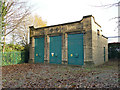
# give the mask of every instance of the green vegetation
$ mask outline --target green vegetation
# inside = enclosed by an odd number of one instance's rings
[[[5,52],[3,54],[1,51],[2,57],[2,66],[16,64],[27,63],[29,58],[29,46],[28,45],[24,46],[17,44],[13,45],[15,44],[6,44]]]
[[[25,62],[25,51],[15,51],[11,52],[4,52],[2,60],[2,66],[16,64],[20,64]]]
[[[23,51],[24,50],[24,46],[18,45],[20,44],[14,44],[16,45],[12,44],[6,44],[5,52],[18,51]]]

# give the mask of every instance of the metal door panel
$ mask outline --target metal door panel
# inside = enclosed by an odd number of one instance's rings
[[[35,51],[34,55],[35,59],[35,63],[44,63],[44,37],[38,37],[40,38],[35,38]]]
[[[50,63],[57,64],[61,64],[62,60],[61,62],[61,45],[62,39],[61,41],[61,36],[51,36],[50,39],[50,51],[49,55],[50,59]]]
[[[83,42],[83,34],[69,34],[68,37],[68,64],[77,65],[83,65],[84,63],[84,55]]]

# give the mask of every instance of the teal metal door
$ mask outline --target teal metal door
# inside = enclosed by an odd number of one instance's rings
[[[106,54],[105,53],[105,46],[104,49],[104,63],[106,59],[105,58]]]
[[[68,64],[75,65],[83,65],[84,63],[84,55],[83,42],[83,34],[69,34],[68,37]]]
[[[50,39],[50,54],[49,52],[50,63],[57,64],[61,64],[61,60],[62,62],[61,57],[61,45],[62,39],[61,41],[61,36],[51,36]]]
[[[35,51],[34,55],[35,59],[35,63],[44,63],[44,37],[38,37],[40,38],[35,38]]]

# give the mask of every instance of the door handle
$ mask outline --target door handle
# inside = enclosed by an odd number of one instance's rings
[[[59,55],[55,54],[55,58],[56,57]]]
[[[35,55],[38,56],[38,54]]]
[[[79,56],[78,52],[77,54],[76,52],[75,57],[78,58]]]

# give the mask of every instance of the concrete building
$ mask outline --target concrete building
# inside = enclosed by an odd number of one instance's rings
[[[61,64],[80,65],[84,65],[88,63],[89,63],[97,65],[101,64],[107,61],[108,61],[108,39],[104,36],[102,34],[101,26],[96,22],[94,17],[92,15],[88,15],[83,17],[82,20],[74,22],[67,23],[56,25],[43,27],[39,28],[35,28],[32,26],[30,26],[30,54],[29,63],[46,63]]]

